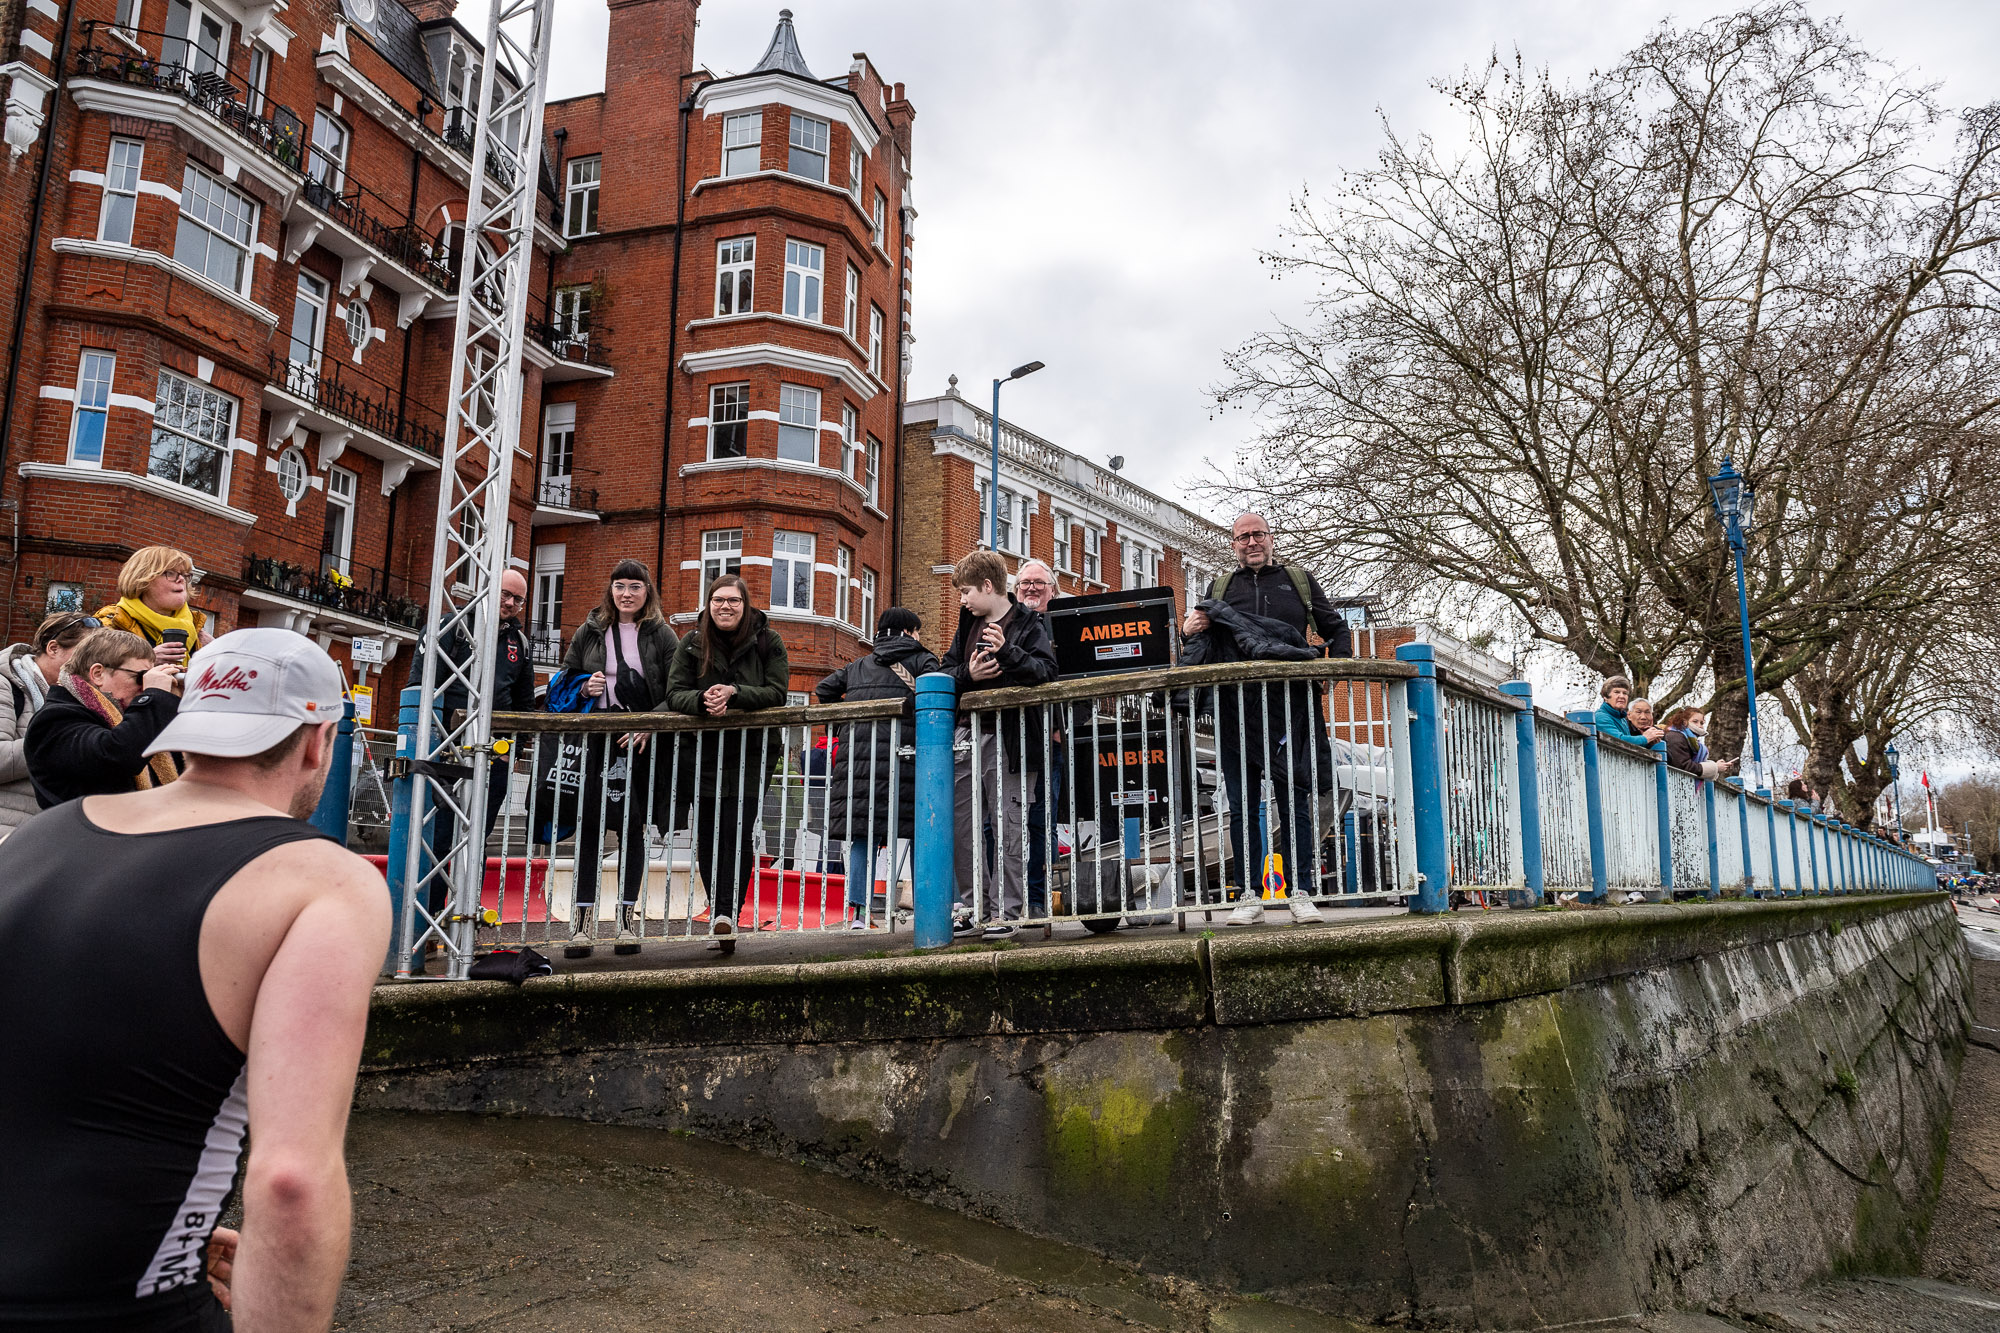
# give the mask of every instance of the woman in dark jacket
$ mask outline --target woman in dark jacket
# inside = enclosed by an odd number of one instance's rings
[[[83,796],[120,793],[163,785],[179,776],[173,756],[165,752],[148,758],[144,751],[177,714],[176,667],[155,663],[152,648],[138,635],[107,627],[86,633],[29,725],[26,741],[27,766],[37,800],[43,809]]]
[[[710,898],[711,929],[726,954],[734,951],[733,931],[742,890],[754,866],[752,839],[765,789],[784,750],[784,738],[764,727],[747,726],[675,734],[672,790],[658,793],[671,808],[659,822],[664,829],[677,828],[692,805],[694,854]],[[697,625],[679,645],[669,671],[665,708],[685,715],[718,719],[735,712],[780,707],[787,701],[790,667],[785,647],[762,611],[751,605],[748,585],[737,575],[722,575],[711,586]]]
[[[899,728],[886,720],[851,723],[836,727],[830,792],[825,797],[825,834],[849,842],[846,880],[851,930],[869,929],[868,905],[874,879],[875,849],[913,838],[915,825],[914,684],[916,677],[939,670],[939,661],[915,637],[922,627],[919,616],[904,607],[891,607],[880,616],[873,652],[831,673],[815,687],[816,698],[825,703],[903,700],[906,714]],[[891,857],[890,891],[894,894],[894,861]]]
[[[566,959],[590,956],[597,932],[595,907],[601,869],[603,831],[607,822],[618,819],[621,905],[615,954],[637,953],[641,941],[634,909],[647,875],[645,827],[652,808],[651,783],[655,766],[643,753],[646,739],[593,734],[587,740],[576,822],[572,936],[564,951]],[[603,601],[574,635],[563,665],[564,672],[582,681],[581,698],[592,701],[590,711],[639,712],[664,704],[670,666],[677,644],[647,565],[629,558],[614,566]],[[623,808],[605,796],[606,773],[622,762],[625,768]]]

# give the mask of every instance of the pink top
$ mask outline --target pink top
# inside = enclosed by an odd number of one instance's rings
[[[637,671],[642,670],[639,654],[637,623],[621,621],[615,626],[617,656],[615,660],[608,650],[605,672],[607,680],[605,697],[607,705],[613,709],[621,706],[616,694],[617,665],[621,664],[625,667]],[[607,640],[607,649],[613,646]]]

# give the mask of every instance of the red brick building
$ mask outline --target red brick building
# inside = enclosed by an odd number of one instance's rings
[[[204,576],[192,599],[223,629],[273,623],[312,633],[339,656],[355,635],[413,641],[425,606],[467,190],[479,42],[435,0],[33,0],[13,13],[0,202],[18,222],[0,241],[0,312],[14,341],[0,429],[0,538],[7,553],[4,640],[20,639],[51,607],[113,601],[117,568],[136,547],[166,542],[191,551]],[[551,104],[545,130],[509,551],[531,578],[539,656],[552,661],[622,555],[660,566],[670,608],[691,618],[704,567],[741,567],[761,602],[770,596],[804,683],[859,651],[858,626],[887,583],[895,464],[888,452],[906,330],[909,105],[859,56],[842,79],[819,81],[806,68],[787,18],[752,73],[719,80],[692,65],[697,0],[613,0],[605,93]]]
[[[630,555],[661,567],[664,600],[683,629],[698,611],[708,581],[723,571],[741,572],[787,642],[798,691],[863,651],[890,584],[897,465],[892,449],[908,330],[910,103],[859,54],[839,77],[820,79],[807,67],[786,10],[763,57],[746,73],[718,78],[693,66],[694,0],[612,0],[604,93],[550,103],[547,116],[565,196],[563,223],[571,248],[556,264],[555,302],[564,311],[587,305],[592,332],[610,341],[615,376],[553,385],[545,392],[537,476],[571,487],[570,516],[537,509],[532,557],[539,626],[547,626],[560,569],[565,627],[598,601],[611,564]]]
[[[1228,528],[1160,497],[1113,470],[1003,422],[1001,439],[999,547],[1012,574],[1029,557],[1044,560],[1056,571],[1060,595],[1077,595],[1161,585],[1175,588],[1181,608],[1205,595],[1216,574],[1234,567]],[[991,460],[990,413],[960,395],[954,375],[944,395],[907,404],[902,437],[905,513],[898,563],[898,596],[924,618],[926,640],[940,647],[950,639],[959,612],[950,574],[958,558],[986,544]]]

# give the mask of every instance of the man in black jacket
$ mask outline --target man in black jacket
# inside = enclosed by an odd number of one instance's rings
[[[955,745],[955,863],[957,886],[954,929],[969,934],[982,907],[988,916],[984,934],[995,939],[1011,935],[1025,905],[1027,854],[1027,812],[1040,779],[1045,736],[1041,708],[967,712],[962,707]],[[1057,665],[1045,618],[1007,593],[1005,563],[997,553],[979,550],[963,558],[953,573],[962,608],[958,629],[939,669],[954,676],[960,699],[977,690],[1046,684],[1056,678]],[[974,852],[983,845],[982,826],[989,819],[995,829],[998,865],[981,877],[979,899],[975,899]],[[977,772],[973,762],[973,728],[979,740]],[[974,818],[974,783],[978,783],[979,819]]]
[[[1262,919],[1260,859],[1246,856],[1246,849],[1262,844],[1284,855],[1288,909],[1296,922],[1315,922],[1324,919],[1310,897],[1316,892],[1315,787],[1334,785],[1331,764],[1315,760],[1322,724],[1315,686],[1302,684],[1284,687],[1253,685],[1218,689],[1219,756],[1230,808],[1231,846],[1228,874],[1240,891],[1240,903],[1227,919],[1230,925],[1253,925]],[[1232,542],[1240,567],[1219,579],[1210,596],[1240,611],[1282,622],[1304,635],[1316,628],[1329,657],[1352,657],[1351,630],[1310,573],[1278,562],[1269,526],[1260,514],[1243,513],[1233,523]],[[1186,613],[1182,630],[1190,636],[1210,631],[1210,618],[1196,606]],[[1264,792],[1268,781],[1281,829],[1272,830]],[[1245,816],[1254,808],[1265,836],[1253,838]]]

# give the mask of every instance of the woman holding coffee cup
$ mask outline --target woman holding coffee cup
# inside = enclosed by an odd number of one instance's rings
[[[96,612],[103,625],[139,635],[153,650],[157,663],[183,668],[189,655],[212,640],[204,613],[188,605],[189,591],[194,581],[194,565],[189,554],[169,546],[149,546],[138,551],[122,566],[118,579],[119,602]]]

